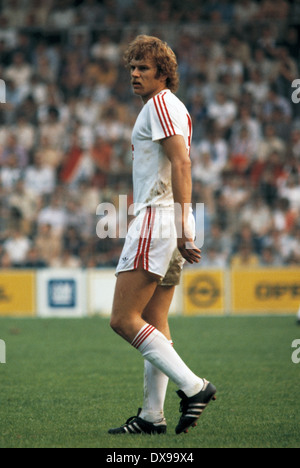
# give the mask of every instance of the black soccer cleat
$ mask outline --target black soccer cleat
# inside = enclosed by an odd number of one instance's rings
[[[141,408],[139,408],[137,416],[134,416],[128,419],[125,424],[120,427],[116,428],[109,429],[108,433],[111,434],[151,434],[165,434],[167,431],[167,426],[164,418],[159,424],[155,424],[147,421],[139,417],[140,411],[141,413]]]
[[[177,426],[175,430],[176,434],[179,434],[183,432],[187,433],[189,427],[196,427],[198,419],[201,415],[204,410],[211,400],[216,400],[215,393],[216,395],[216,388],[209,382],[203,379],[204,383],[204,387],[200,392],[195,395],[191,397],[187,397],[182,390],[177,391],[177,393],[181,399],[180,406],[180,411],[182,415]]]

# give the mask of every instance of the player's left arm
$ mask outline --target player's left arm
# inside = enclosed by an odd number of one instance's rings
[[[191,162],[183,136],[179,135],[175,135],[160,141],[166,155],[171,162],[172,174],[172,186],[175,205],[178,209],[175,209],[175,221],[178,239],[178,248],[185,259],[190,263],[199,262],[201,257],[201,252],[196,246],[188,225],[189,209],[191,205],[192,191]]]

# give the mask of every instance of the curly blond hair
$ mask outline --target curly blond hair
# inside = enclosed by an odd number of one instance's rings
[[[136,60],[153,59],[157,65],[158,73],[157,77],[163,75],[167,76],[166,85],[172,92],[176,92],[179,86],[179,80],[177,59],[173,50],[169,47],[167,43],[154,36],[138,35],[133,42],[131,42],[124,55],[125,65],[129,68],[132,60]]]

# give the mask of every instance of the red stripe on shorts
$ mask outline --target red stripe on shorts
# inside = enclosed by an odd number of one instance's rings
[[[153,229],[155,216],[155,208],[152,208],[152,214],[150,222],[150,226],[148,236],[148,240],[145,254],[144,259],[144,267],[148,272],[149,268],[149,256],[150,244],[151,242]]]
[[[144,243],[144,238],[145,228],[147,220],[147,217],[149,220],[150,214],[148,207],[144,217],[142,228],[139,241],[138,248],[134,263],[134,268],[135,270],[138,266],[140,258],[142,254],[141,250]]]
[[[134,264],[134,270],[138,267],[141,260],[143,261],[143,265],[146,270],[150,269],[149,268],[149,256],[150,244],[151,242],[154,223],[155,213],[155,208],[151,207],[147,207],[147,211],[144,218],[140,237],[139,241],[137,255],[136,253]]]

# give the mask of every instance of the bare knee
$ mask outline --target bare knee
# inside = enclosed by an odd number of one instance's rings
[[[124,327],[122,321],[118,316],[113,313],[112,314],[110,320],[110,326],[114,332],[120,335],[122,335],[122,332]]]
[[[126,340],[126,341],[131,342],[134,337],[133,335],[134,333],[135,325],[135,321],[134,316],[130,315],[126,316],[122,315],[118,315],[118,314],[113,312],[111,316],[110,322],[110,326],[115,333],[116,333]]]

